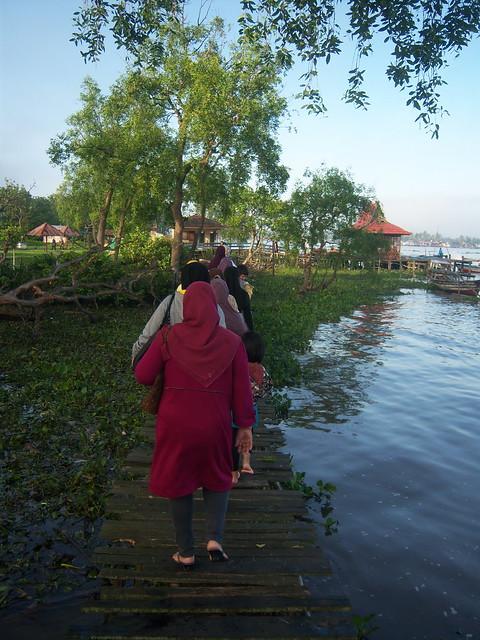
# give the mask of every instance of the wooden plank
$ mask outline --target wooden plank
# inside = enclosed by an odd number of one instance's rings
[[[309,518],[305,513],[305,502],[302,498],[273,504],[268,501],[250,501],[246,500],[238,501],[230,500],[227,519],[250,518],[257,518],[260,512],[267,522],[276,518],[294,521],[297,518]],[[167,500],[146,494],[134,497],[116,494],[107,499],[107,511],[113,513],[123,513],[140,514],[146,512],[155,514],[159,517],[161,516],[170,517],[170,507]],[[203,516],[203,501],[195,501],[194,520]]]
[[[235,575],[248,573],[252,575],[261,575],[265,573],[323,575],[331,575],[330,565],[321,558],[300,558],[294,557],[272,558],[232,557],[228,563],[216,563],[215,570],[216,575],[229,574],[233,582],[236,578]],[[162,572],[166,572],[170,575],[182,571],[182,567],[176,567],[170,558],[171,553],[165,553],[164,558],[160,557],[157,563],[144,567],[128,570],[130,577],[150,579],[158,578]],[[199,573],[201,565],[203,571],[211,564],[207,558],[203,559],[197,558]],[[119,567],[114,569],[120,573],[123,569]],[[212,573],[212,567],[207,570]],[[102,577],[105,575],[102,570]]]
[[[292,490],[287,490],[283,491],[276,489],[256,489],[253,487],[248,489],[248,495],[243,491],[239,491],[236,486],[230,494],[229,505],[231,505],[237,501],[243,501],[248,500],[256,504],[262,501],[273,504],[277,503],[284,504],[290,500],[300,499],[305,505],[305,497],[300,491]],[[129,480],[116,480],[113,485],[111,491],[112,495],[130,496],[132,497],[149,495],[147,481],[138,481],[134,483]],[[202,501],[201,492],[194,495],[194,501]],[[161,499],[154,496],[151,499]]]
[[[126,582],[130,583],[135,580],[139,581],[145,584],[180,584],[201,585],[208,588],[212,585],[230,585],[234,582],[238,585],[260,585],[267,587],[272,584],[294,586],[300,584],[300,576],[294,573],[277,573],[273,575],[263,573],[257,574],[252,574],[244,572],[235,572],[235,580],[226,572],[219,572],[208,570],[184,572],[175,570],[167,572],[151,569],[144,571],[140,580],[136,570],[119,567],[102,568],[99,574],[100,578],[110,583],[115,582]]]
[[[287,543],[294,545],[316,542],[316,532],[308,530],[292,533],[287,530],[274,532],[255,532],[255,539],[252,539],[252,531],[233,532],[227,527],[224,540],[227,550],[229,545],[250,546],[253,550],[257,543],[280,546]],[[101,534],[103,538],[111,542],[127,540],[133,540],[133,544],[138,547],[153,548],[164,546],[171,546],[174,540],[173,530],[165,531],[159,527],[158,532],[146,532],[139,529],[134,530],[130,527],[121,527],[119,523],[115,523],[116,527],[105,525],[105,529]],[[205,535],[203,529],[193,531],[197,540],[203,540]]]
[[[225,535],[241,533],[248,533],[251,537],[253,524],[255,535],[284,534],[302,534],[308,535],[308,539],[316,539],[309,522],[303,522],[297,519],[279,520],[263,520],[259,522],[253,519],[241,518],[237,519],[230,519],[225,525]],[[142,534],[152,531],[157,534],[160,528],[168,534],[174,532],[172,520],[167,517],[160,518],[153,512],[144,512],[143,517],[138,517],[130,520],[130,511],[123,514],[117,513],[115,518],[104,520],[102,534],[106,537],[111,537],[111,531],[120,530],[126,534],[128,528],[132,533],[140,531]],[[204,528],[204,520],[198,518],[193,521],[194,529]],[[256,514],[257,519],[260,514]]]
[[[220,596],[213,601],[204,596],[179,598],[171,596],[163,598],[154,598],[145,602],[125,599],[121,600],[98,600],[84,606],[83,611],[90,613],[101,613],[105,614],[116,613],[157,614],[179,615],[192,614],[203,616],[215,614],[234,615],[296,615],[308,612],[323,612],[328,611],[343,612],[350,611],[350,605],[348,600],[344,598],[330,598],[326,599],[307,596],[303,598],[276,597]]]
[[[226,584],[210,584],[207,590],[204,585],[195,585],[178,583],[162,586],[155,586],[113,587],[103,586],[100,595],[100,600],[116,600],[120,599],[137,600],[161,599],[172,596],[178,598],[202,597],[209,599],[220,597],[238,597],[247,595],[251,597],[276,596],[299,598],[304,598],[309,595],[305,588],[299,585],[286,585],[269,584],[267,592],[265,585],[243,585],[234,583]]]
[[[231,544],[228,549],[230,555],[235,558],[254,557],[259,559],[264,558],[303,558],[307,559],[312,557],[319,558],[325,558],[324,553],[319,547],[305,546],[298,545],[294,547],[270,547],[267,545],[250,545],[247,547],[239,547]],[[92,558],[94,563],[108,563],[117,562],[117,564],[126,563],[149,564],[155,565],[165,552],[158,553],[154,553],[143,548],[133,547],[129,548],[109,547],[97,547],[94,552]],[[205,556],[206,552],[203,549],[199,556]],[[171,544],[172,554],[176,550],[173,544]]]

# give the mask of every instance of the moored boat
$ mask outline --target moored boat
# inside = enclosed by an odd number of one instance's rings
[[[475,280],[472,275],[448,271],[432,270],[429,274],[428,279],[429,285],[433,288],[452,293],[463,295],[479,297],[480,293],[480,280]]]

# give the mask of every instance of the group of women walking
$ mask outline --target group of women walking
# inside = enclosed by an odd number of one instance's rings
[[[197,489],[202,488],[206,514],[206,550],[211,561],[225,561],[229,559],[223,548],[223,533],[229,494],[236,476],[232,474],[235,457],[246,455],[245,471],[252,472],[248,462],[248,454],[252,447],[252,426],[257,422],[247,352],[244,344],[253,343],[252,353],[263,355],[260,336],[254,333],[249,295],[241,285],[238,269],[220,248],[213,259],[214,265],[191,261],[181,271],[181,283],[175,292],[162,301],[133,346],[132,355],[136,380],[142,385],[152,385],[159,374],[163,371],[163,389],[156,417],[156,438],[149,483],[150,493],[170,499],[178,551],[171,558],[183,568],[193,568],[195,564],[194,540],[192,527],[193,495]],[[137,356],[150,340],[149,346],[137,362]]]

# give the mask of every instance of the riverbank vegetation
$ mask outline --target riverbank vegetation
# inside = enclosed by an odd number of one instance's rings
[[[89,572],[89,552],[95,544],[98,521],[102,514],[109,485],[127,453],[138,441],[144,418],[138,407],[144,391],[135,384],[129,365],[131,346],[151,313],[151,306],[103,304],[96,311],[97,322],[91,323],[84,314],[70,307],[50,307],[39,335],[34,337],[29,326],[5,321],[0,324],[3,351],[0,384],[0,421],[3,426],[0,443],[2,471],[1,500],[5,510],[0,530],[3,581],[0,595],[4,605],[17,598],[36,599],[53,590],[73,588],[84,581]],[[299,379],[301,372],[294,354],[306,350],[318,322],[334,322],[360,305],[373,302],[381,296],[394,294],[407,283],[399,273],[342,272],[331,287],[306,294],[301,293],[302,273],[297,269],[285,269],[273,276],[265,272],[253,274],[255,289],[253,301],[256,329],[264,335],[268,346],[266,365],[278,387]]]

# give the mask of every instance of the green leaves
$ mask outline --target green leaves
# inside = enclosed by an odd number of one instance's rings
[[[368,96],[362,88],[364,81],[364,72],[360,67],[360,60],[374,53],[374,43],[376,35],[382,35],[385,42],[393,43],[386,75],[400,90],[408,89],[413,101],[406,102],[421,111],[419,119],[435,138],[438,134],[437,119],[445,113],[440,106],[437,88],[442,85],[441,72],[447,65],[449,58],[459,53],[479,33],[480,15],[480,2],[451,2],[447,0],[424,2],[417,0],[395,0],[391,2],[377,3],[364,0],[350,0],[345,3],[336,3],[332,0],[321,2],[314,0],[256,0],[241,3],[247,12],[240,19],[241,32],[244,38],[261,43],[268,49],[270,58],[275,58],[284,68],[289,69],[298,57],[308,68],[302,77],[306,80],[302,94],[309,112],[322,113],[323,107],[318,91],[310,85],[316,74],[316,65],[323,60],[328,64],[332,56],[340,54],[345,37],[354,40],[356,51],[354,68],[350,72],[344,100],[362,108],[368,107]],[[343,10],[344,15],[337,15]]]

